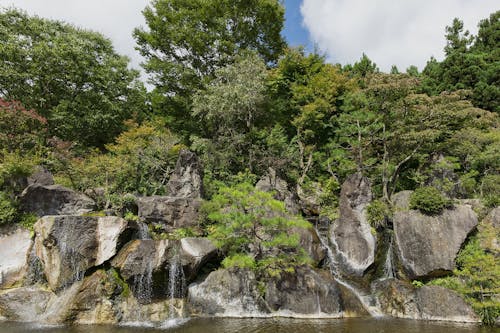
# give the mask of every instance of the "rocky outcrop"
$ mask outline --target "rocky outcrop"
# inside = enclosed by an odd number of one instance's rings
[[[190,238],[184,238],[180,240],[180,249],[179,254],[181,263],[184,270],[186,281],[192,281],[196,276],[200,269],[208,262],[217,257],[217,249],[209,239],[205,238],[196,238],[192,237]]]
[[[12,321],[17,321],[30,322],[39,321],[41,316],[45,313],[49,301],[54,295],[49,291],[43,290],[37,287],[31,286],[7,290],[0,293],[0,316]]]
[[[33,213],[39,216],[54,215],[80,215],[92,211],[95,207],[94,201],[85,195],[76,192],[72,190],[59,185],[52,185],[46,186],[37,184],[33,184],[26,188],[21,195],[20,200],[22,209],[27,212]]]
[[[27,186],[33,185],[35,184],[45,186],[55,185],[53,176],[48,169],[42,166],[37,166],[34,171],[27,179]]]
[[[0,235],[0,247],[1,251],[0,262],[0,288],[8,288],[21,281],[25,276],[28,270],[28,259],[30,251],[32,247],[32,241],[30,233],[28,230],[21,228],[16,228],[7,234]]]
[[[57,290],[73,282],[82,278],[85,271],[92,267],[100,265],[114,256],[123,243],[135,231],[135,227],[119,217],[51,216],[45,216],[34,225],[35,235],[35,250],[43,265],[48,284],[52,290]]]
[[[162,196],[142,197],[137,199],[138,213],[140,220],[146,223],[153,223],[163,227],[164,231],[171,232],[178,228],[196,227],[198,224],[199,210],[202,202],[201,198],[203,194],[203,169],[197,156],[192,152],[185,150],[181,150],[175,169],[169,180],[167,187],[167,196]]]
[[[395,211],[402,211],[409,210],[410,208],[410,199],[413,192],[414,191],[406,190],[405,191],[401,191],[396,193],[391,196],[391,201]]]
[[[172,197],[193,198],[201,198],[203,195],[203,168],[200,160],[193,152],[186,150],[181,150],[177,161],[175,169],[167,184],[167,195]]]
[[[479,233],[478,237],[481,243],[481,247],[494,254],[500,257],[500,207],[495,207],[497,208],[492,209],[488,214],[481,222],[478,226]]]
[[[340,217],[333,225],[330,231],[330,239],[333,244],[342,267],[341,267],[346,273],[361,276],[368,267],[373,264],[375,257],[375,253],[376,241],[365,215],[365,209],[372,199],[372,195],[369,180],[361,175],[359,172],[347,178],[342,186],[339,203],[340,207]]]
[[[323,190],[320,183],[316,182],[310,182],[307,187],[303,186],[297,185],[297,195],[299,200],[299,204],[302,211],[306,216],[317,216],[320,214],[321,206],[321,198],[324,194]]]
[[[196,227],[199,222],[199,210],[201,206],[202,200],[198,198],[190,198],[163,196],[152,196],[150,197],[142,197],[137,199],[138,209],[138,214],[141,220],[142,221],[148,224],[155,223],[163,227],[165,231],[170,232],[179,228]]]
[[[431,216],[425,215],[415,210],[394,212],[394,229],[395,239],[400,261],[408,275],[412,279],[440,276],[452,271],[455,267],[455,259],[468,234],[475,228],[478,222],[477,217],[470,207],[458,205],[453,209],[444,210],[441,215]]]
[[[320,239],[316,231],[312,228],[293,228],[290,230],[290,234],[298,234],[299,236],[300,245],[314,262],[318,263],[324,260],[326,256],[326,249],[322,244]]]
[[[323,271],[316,271],[308,267],[300,267],[293,273],[284,273],[279,277],[268,280],[264,285],[264,291],[252,271],[239,269],[221,269],[210,273],[204,281],[190,285],[188,292],[188,308],[192,314],[204,316],[251,317],[279,316],[306,317],[341,317],[347,315],[366,314],[357,311],[362,307],[358,304],[352,308],[346,307],[352,304],[344,299],[343,292],[331,275]]]
[[[387,315],[399,318],[445,321],[466,322],[479,322],[479,320],[470,306],[456,293],[448,289],[437,286],[424,286],[420,288],[415,288],[409,283],[393,279],[387,279],[376,283],[374,287],[376,291],[380,305],[381,310]]]
[[[278,177],[275,170],[270,167],[268,173],[259,180],[256,185],[256,189],[261,191],[268,192],[274,192],[274,199],[282,201],[285,203],[285,207],[288,213],[295,215],[299,213],[300,207],[298,203],[298,198],[296,194],[289,190],[288,183],[284,180]]]

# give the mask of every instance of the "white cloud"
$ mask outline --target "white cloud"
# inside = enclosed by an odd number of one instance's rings
[[[62,20],[86,29],[90,29],[101,33],[112,40],[117,52],[130,57],[133,68],[139,68],[139,63],[144,61],[135,49],[135,41],[132,37],[132,32],[134,28],[146,25],[141,11],[149,4],[149,0],[0,0],[0,7],[8,7],[12,6],[25,10],[30,14],[52,19]]]
[[[453,18],[458,17],[464,21],[465,28],[473,33],[477,33],[477,23],[499,9],[498,0],[337,0],[303,0],[301,7],[304,25],[309,31],[311,40],[328,56],[330,61],[343,63],[353,63],[358,60],[364,51],[383,71],[388,71],[393,64],[397,65],[400,70],[404,70],[411,65],[416,65],[421,70],[431,56],[442,59],[445,42],[445,27],[451,24]]]

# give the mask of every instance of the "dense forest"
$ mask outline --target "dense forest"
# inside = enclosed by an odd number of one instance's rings
[[[233,1],[155,0],[143,12],[147,25],[132,32],[145,62],[143,67],[149,78],[149,90],[141,80],[139,71],[130,69],[128,58],[116,53],[108,37],[66,23],[33,16],[16,9],[2,9],[0,20],[0,224],[32,225],[37,217],[23,212],[17,201],[25,178],[41,165],[55,175],[56,182],[88,194],[97,202],[101,211],[112,210],[128,219],[138,219],[130,203],[137,196],[163,195],[181,149],[189,149],[201,159],[204,167],[204,213],[197,227],[168,233],[164,230],[150,230],[158,237],[179,237],[185,235],[209,235],[228,253],[222,265],[248,267],[270,277],[308,262],[301,250],[290,255],[298,240],[287,236],[285,230],[308,225],[303,216],[287,216],[283,204],[253,187],[259,178],[272,170],[312,204],[309,215],[338,218],[340,186],[349,175],[358,172],[370,179],[376,199],[369,205],[369,219],[375,233],[387,227],[393,214],[392,195],[403,190],[413,190],[412,207],[433,215],[459,199],[478,199],[485,208],[500,205],[500,10],[479,22],[477,35],[471,35],[457,18],[446,29],[445,58],[441,61],[431,58],[420,72],[414,65],[403,71],[394,66],[389,73],[381,72],[365,53],[352,65],[329,64],[323,55],[287,46],[282,36],[285,9],[278,1],[260,0]],[[500,302],[484,296],[500,293],[500,257],[484,246],[484,238],[496,236],[498,229],[476,233],[460,253],[454,275],[436,280],[415,282],[445,285],[464,294],[485,319],[500,315]],[[257,224],[275,237],[271,240],[256,240],[249,227]],[[284,251],[266,251],[269,247]],[[276,211],[267,217],[263,212]]]

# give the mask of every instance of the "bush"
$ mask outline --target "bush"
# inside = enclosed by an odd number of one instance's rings
[[[17,214],[17,210],[14,203],[12,201],[8,195],[4,192],[0,192],[0,225],[11,223],[15,221]]]
[[[382,228],[387,226],[387,222],[392,218],[392,212],[389,206],[384,201],[378,200],[374,200],[368,205],[367,210],[367,217],[368,221],[373,228]]]
[[[412,194],[410,198],[410,209],[416,209],[425,214],[430,215],[438,214],[445,208],[451,206],[451,201],[443,196],[437,189],[431,186],[417,188]]]

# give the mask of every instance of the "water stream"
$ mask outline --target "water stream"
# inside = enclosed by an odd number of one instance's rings
[[[383,279],[395,278],[395,269],[393,263],[393,236],[391,236],[389,244],[386,255],[386,258],[384,264],[383,275],[382,279]]]
[[[365,310],[373,317],[382,317],[384,316],[377,305],[377,301],[375,297],[369,293],[365,293],[363,292],[352,284],[343,279],[340,273],[339,264],[335,253],[338,253],[338,245],[333,238],[330,242],[325,235],[316,228],[315,229],[316,233],[323,247],[326,251],[327,255],[326,262],[329,269],[332,275],[336,281],[338,283],[353,293],[362,305]]]

